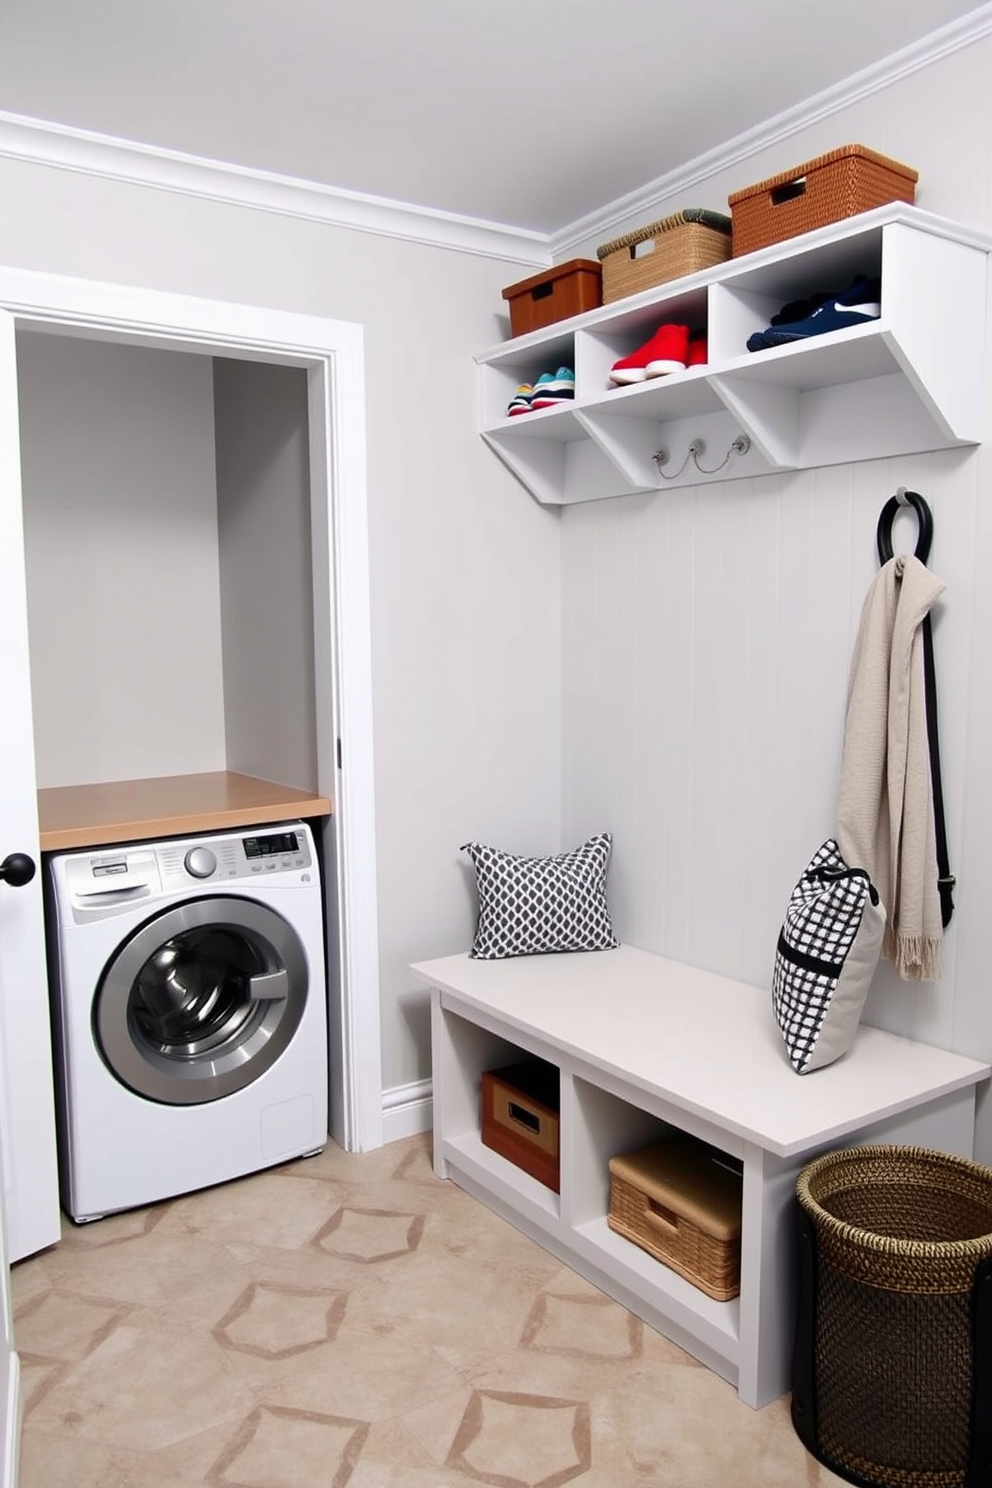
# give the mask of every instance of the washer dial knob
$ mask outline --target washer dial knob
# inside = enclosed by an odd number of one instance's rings
[[[185,855],[184,862],[187,871],[196,878],[205,879],[212,875],[217,866],[217,860],[215,854],[209,849],[201,846],[190,849]]]

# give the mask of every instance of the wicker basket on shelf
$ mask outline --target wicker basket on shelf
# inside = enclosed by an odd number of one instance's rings
[[[604,244],[596,250],[602,266],[602,299],[605,304],[725,261],[731,257],[731,218],[702,208],[689,208]]]
[[[849,144],[731,194],[727,200],[732,211],[732,256],[736,257],[895,201],[914,203],[918,172],[908,166],[858,144]]]

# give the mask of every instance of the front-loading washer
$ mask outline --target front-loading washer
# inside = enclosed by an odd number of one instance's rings
[[[323,899],[313,837],[306,823],[290,822],[238,831],[90,849],[50,857],[47,877],[51,987],[57,1088],[60,1185],[63,1208],[77,1223],[212,1185],[321,1149],[327,1142],[328,1068]]]

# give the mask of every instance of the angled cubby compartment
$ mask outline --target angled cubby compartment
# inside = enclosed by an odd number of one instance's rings
[[[806,468],[975,443],[979,441],[986,288],[986,251],[895,221],[799,254],[786,264],[766,263],[743,272],[713,289],[711,320],[718,361],[711,378],[715,390],[773,466]],[[789,299],[825,292],[842,293],[857,273],[881,278],[880,318],[854,327],[751,353],[746,351],[746,338]]]
[[[617,387],[610,381],[610,371],[616,362],[632,354],[645,344],[663,324],[685,325],[691,334],[706,334],[708,325],[708,290],[698,275],[688,280],[677,281],[675,286],[660,286],[655,298],[644,304],[643,294],[615,302],[607,308],[610,317],[576,332],[577,392],[583,401],[598,399],[605,394],[611,398],[627,389]],[[649,382],[664,382],[669,379],[663,377]],[[663,291],[672,287],[675,291],[666,295]]]
[[[479,355],[484,438],[539,502],[561,504],[761,474],[978,444],[981,440],[988,255],[992,242],[986,235],[897,202],[603,307]],[[881,279],[880,316],[861,325],[750,353],[746,340],[789,303],[846,291],[858,275]],[[707,332],[707,364],[629,387],[613,387],[608,376],[614,361],[639,347],[666,320]],[[504,410],[518,383],[564,362],[576,367],[576,398],[572,407],[507,420]],[[704,449],[686,460],[686,452],[700,439]]]
[[[611,495],[629,494],[644,487],[632,481],[595,439],[578,406],[566,405],[504,419],[500,425],[484,431],[483,436],[489,446],[542,504],[554,505],[599,499],[607,490]]]
[[[479,385],[481,423],[482,429],[528,422],[554,410],[544,410],[507,417],[508,406],[521,384],[534,384],[542,374],[555,371],[561,366],[574,367],[576,351],[574,333],[570,330],[562,332],[559,327],[552,327],[511,341],[487,363]]]
[[[745,433],[745,425],[728,409],[705,369],[696,368],[616,390],[609,400],[585,405],[575,412],[594,440],[632,488],[643,490],[660,489],[668,485],[692,485],[764,473],[775,467]]]
[[[987,254],[973,245],[918,231],[903,223],[892,223],[883,230],[883,319],[889,323],[887,338],[893,358],[930,418],[936,437],[943,435],[943,446],[979,443],[983,430],[985,332],[988,288]]]
[[[841,295],[859,274],[872,279],[882,275],[882,227],[875,227],[816,242],[823,234],[813,233],[724,264],[721,280],[713,286],[710,305],[710,364],[718,366],[734,362],[741,357],[757,361],[769,355],[769,351],[747,353],[747,342],[752,333],[763,330],[785,306],[807,301],[815,295]]]
[[[763,352],[749,362],[713,376],[714,388],[773,468],[799,469],[885,457],[891,453],[915,453],[970,441],[949,436],[896,361],[888,334],[878,323],[834,333],[829,344],[814,348],[808,341]]]

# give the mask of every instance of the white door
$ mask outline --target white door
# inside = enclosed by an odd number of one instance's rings
[[[11,1306],[3,1216],[0,1212],[0,1320],[0,1446],[0,1488],[16,1488],[18,1477],[20,1422],[20,1379],[19,1360],[13,1349]]]
[[[8,863],[0,889],[0,1149],[8,1261],[14,1261],[57,1242],[60,1233],[52,1057],[48,1001],[30,681],[18,431],[16,361],[13,317],[0,311],[0,719],[0,868]],[[26,855],[37,868],[30,882],[20,883],[20,863],[8,864],[10,855]]]

